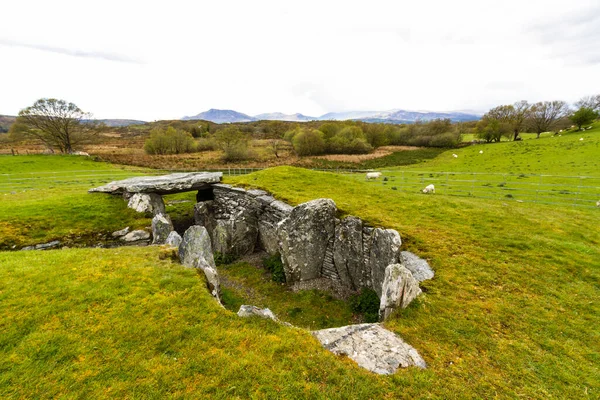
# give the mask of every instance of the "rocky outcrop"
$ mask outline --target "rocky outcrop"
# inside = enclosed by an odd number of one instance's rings
[[[277,321],[277,318],[269,308],[262,309],[255,306],[249,305],[242,305],[239,310],[237,314],[240,317],[248,317],[257,316],[263,318],[271,319],[272,320]]]
[[[124,236],[119,239],[123,241],[130,243],[143,241],[147,241],[150,237],[150,233],[147,232],[143,230],[135,230],[130,232]]]
[[[418,282],[410,271],[400,264],[392,264],[387,267],[385,271],[381,294],[379,315],[381,320],[387,319],[396,308],[406,308],[421,292]]]
[[[152,222],[152,226],[153,244],[165,244],[167,239],[169,235],[173,230],[173,224],[169,216],[161,214],[158,214],[153,217]]]
[[[195,172],[191,173],[178,173],[160,176],[145,176],[110,182],[106,185],[89,190],[89,192],[97,192],[113,194],[134,193],[147,193],[166,194],[205,189],[211,184],[220,182],[222,177],[222,172]]]
[[[128,203],[128,207],[138,212],[144,212],[152,213],[155,215],[161,214],[165,214],[165,207],[164,202],[161,196],[157,194],[153,193],[134,193],[129,199]]]
[[[185,232],[178,250],[180,261],[184,266],[198,268],[203,271],[207,281],[207,285],[211,293],[216,299],[220,301],[220,283],[214,260],[210,237],[205,227],[195,225],[188,228]]]
[[[293,284],[298,281],[314,279],[321,277],[321,272],[328,247],[333,240],[335,232],[335,217],[337,210],[334,202],[329,199],[317,199],[300,205],[294,208],[288,217],[278,224],[278,234],[282,259],[287,283]]]
[[[165,244],[174,247],[179,247],[182,241],[182,237],[175,231],[171,231],[167,237]]]
[[[414,366],[421,368],[426,368],[426,363],[414,348],[403,341],[399,336],[377,324],[361,324],[336,328],[314,331],[313,334],[325,348],[337,355],[345,355],[354,361],[361,367],[378,374],[391,375],[400,367],[404,368]]]
[[[414,253],[406,251],[401,251],[401,257],[402,263],[412,274],[415,279],[419,282],[430,279],[434,278],[434,272],[429,265],[427,261],[415,255]]]

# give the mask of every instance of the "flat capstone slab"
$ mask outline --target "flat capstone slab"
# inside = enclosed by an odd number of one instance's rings
[[[106,185],[95,188],[89,190],[89,192],[96,192],[113,194],[134,193],[148,193],[167,194],[198,190],[207,188],[212,184],[220,182],[222,178],[222,172],[193,172],[189,173],[177,173],[159,176],[145,176],[110,182]]]

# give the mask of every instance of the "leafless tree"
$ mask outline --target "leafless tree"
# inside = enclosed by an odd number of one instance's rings
[[[582,98],[577,102],[575,104],[578,109],[584,108],[588,108],[593,110],[597,112],[600,112],[600,94],[592,96],[586,96]]]
[[[557,123],[569,115],[570,111],[567,103],[563,101],[557,100],[555,101],[545,101],[536,103],[532,105],[529,114],[528,124],[536,133],[538,138],[540,137],[541,133],[549,131],[555,127]]]

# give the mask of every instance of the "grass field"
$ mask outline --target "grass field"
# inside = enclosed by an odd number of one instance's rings
[[[418,349],[428,364],[428,370],[406,369],[384,378],[359,369],[353,362],[327,353],[306,330],[282,327],[269,321],[241,319],[212,301],[199,275],[164,258],[160,248],[75,249],[40,252],[0,252],[0,398],[324,398],[598,398],[600,394],[600,240],[599,209],[564,207],[401,192],[353,177],[288,167],[280,167],[230,179],[226,182],[266,189],[292,205],[320,197],[332,197],[343,214],[357,215],[373,225],[397,229],[403,237],[403,248],[428,259],[437,276],[422,284],[424,294],[408,308],[395,314],[385,325]],[[13,242],[30,243],[68,235],[70,228],[80,233],[117,229],[129,224],[147,227],[149,220],[129,213],[121,199],[87,194],[88,185],[79,181],[51,189],[43,187],[2,197],[0,205],[0,235],[12,232]],[[466,163],[480,151],[511,155],[512,161],[491,159],[499,167],[526,167],[531,153],[538,152],[546,169],[568,166],[570,173],[583,174],[593,169],[597,130],[582,133],[584,148],[571,136],[472,147],[444,153],[427,162],[432,170],[468,170]],[[256,298],[284,318],[303,318],[288,304],[301,302],[266,284],[260,272],[242,265],[229,276],[263,288]],[[189,203],[181,203],[172,209],[183,215]],[[306,304],[306,310],[319,309],[318,305]],[[60,156],[52,159],[60,171]],[[311,321],[298,321],[300,326],[311,326]],[[321,315],[332,313],[325,304]]]

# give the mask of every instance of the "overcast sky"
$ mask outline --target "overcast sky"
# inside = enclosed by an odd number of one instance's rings
[[[461,110],[484,111],[496,105],[525,99],[531,101],[561,99],[572,102],[585,95],[600,93],[600,0],[492,0],[286,1],[162,1],[90,0],[84,1],[2,0],[0,11],[0,114],[13,115],[42,96],[68,99],[98,118],[173,119],[214,108],[232,109],[252,115],[264,112],[300,112],[314,117],[331,111],[404,109],[438,111]]]

